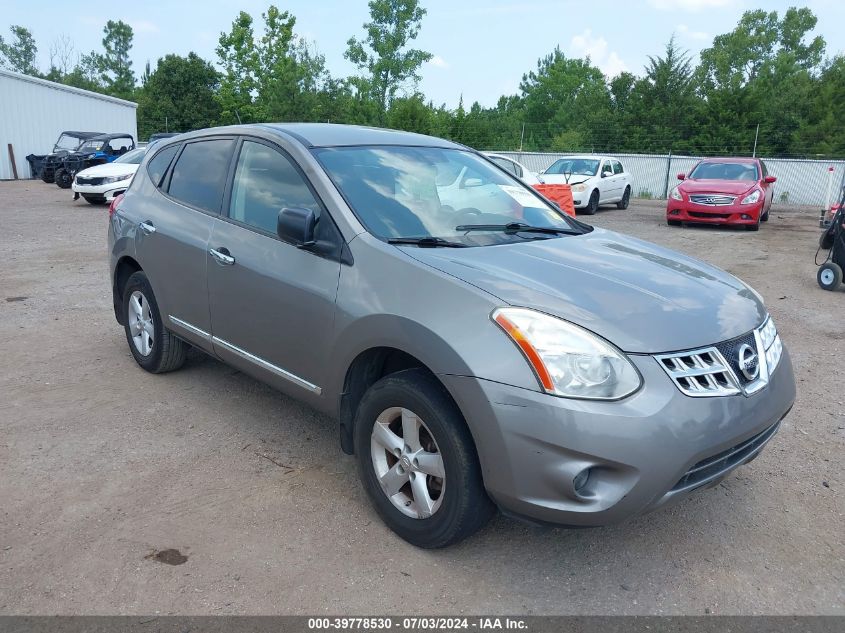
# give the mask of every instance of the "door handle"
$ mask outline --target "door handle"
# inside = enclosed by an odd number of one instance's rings
[[[209,249],[209,253],[215,260],[218,264],[225,265],[233,265],[236,261],[234,257],[230,255],[228,249],[222,247],[217,249]]]
[[[151,222],[145,221],[139,224],[139,227],[142,232],[148,235],[156,232],[155,226]]]

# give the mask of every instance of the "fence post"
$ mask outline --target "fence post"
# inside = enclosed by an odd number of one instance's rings
[[[665,175],[664,191],[662,199],[668,199],[668,191],[669,187],[671,166],[672,158],[672,151],[670,147],[667,159],[667,163]]]

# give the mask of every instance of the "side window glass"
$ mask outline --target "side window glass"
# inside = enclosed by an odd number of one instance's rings
[[[613,168],[614,174],[620,174],[624,172],[622,164],[618,161],[614,161],[613,164]]]
[[[611,165],[609,161],[605,161],[603,164],[602,169],[602,173],[610,174],[614,173],[613,172]]]
[[[178,149],[179,144],[165,148],[153,157],[147,164],[147,170],[151,180],[156,187],[160,187],[162,179]]]
[[[175,164],[168,191],[171,196],[190,205],[210,212],[219,213],[234,141],[229,139],[211,139],[187,144]]]
[[[250,141],[244,141],[237,164],[232,191],[229,213],[229,217],[267,233],[276,234],[278,213],[282,208],[304,208],[311,209],[319,216],[320,206],[303,178],[288,158],[277,151],[265,145]]]

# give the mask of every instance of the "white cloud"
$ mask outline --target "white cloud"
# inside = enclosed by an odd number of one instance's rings
[[[449,65],[443,58],[438,55],[434,55],[429,61],[428,63],[433,66],[440,68],[445,69],[449,67]]]
[[[600,69],[609,77],[613,77],[629,69],[625,63],[615,51],[609,51],[608,41],[602,36],[594,37],[591,29],[587,29],[579,35],[573,36],[569,48],[570,55],[574,57],[589,57],[592,64]]]
[[[684,39],[688,39],[700,41],[706,41],[710,39],[710,35],[708,33],[701,31],[695,31],[685,24],[680,24],[676,26],[676,33],[680,36],[681,44]]]
[[[648,0],[649,5],[660,10],[678,10],[678,9],[695,12],[705,10],[729,7],[736,4],[736,0]]]

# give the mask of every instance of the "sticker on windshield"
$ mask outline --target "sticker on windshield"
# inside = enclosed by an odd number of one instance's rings
[[[539,202],[536,197],[522,187],[511,185],[499,185],[499,188],[507,194],[523,207],[535,207],[539,206]]]

